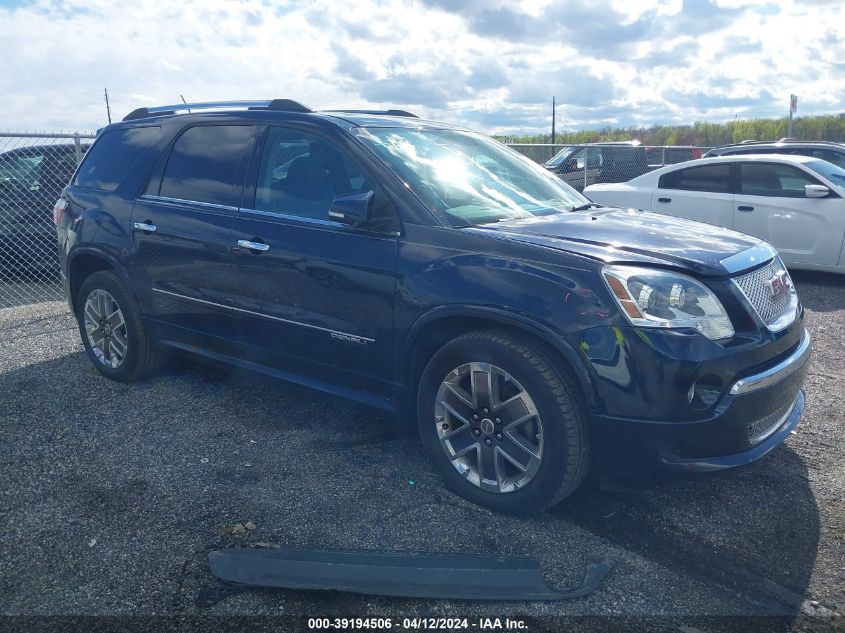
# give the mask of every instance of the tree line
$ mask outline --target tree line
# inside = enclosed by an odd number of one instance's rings
[[[727,121],[722,123],[697,122],[690,125],[610,128],[589,131],[557,132],[555,142],[561,144],[580,144],[600,142],[638,140],[646,145],[691,145],[709,147],[741,142],[745,140],[777,140],[787,136],[788,119],[784,117],[777,119],[743,119]],[[792,137],[802,140],[820,140],[845,142],[845,113],[835,115],[810,116],[793,119]],[[551,143],[551,134],[538,134],[521,136],[495,136],[498,140],[514,143]]]

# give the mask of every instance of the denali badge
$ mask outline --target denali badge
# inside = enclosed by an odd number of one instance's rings
[[[784,270],[780,270],[770,279],[765,282],[766,287],[768,288],[771,298],[775,299],[790,290],[791,284],[786,270]]]
[[[331,332],[331,337],[338,340],[359,344],[364,346],[368,345],[368,339],[349,334],[337,332]]]

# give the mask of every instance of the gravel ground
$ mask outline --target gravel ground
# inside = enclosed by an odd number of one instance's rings
[[[593,481],[555,510],[532,518],[499,517],[446,491],[427,464],[418,440],[370,411],[304,389],[256,376],[178,359],[156,378],[130,386],[107,381],[91,369],[63,302],[0,309],[0,586],[1,628],[68,628],[72,622],[47,616],[121,616],[116,620],[80,620],[84,629],[161,617],[153,628],[177,622],[180,631],[194,621],[223,622],[227,629],[249,619],[251,630],[274,625],[288,631],[305,624],[292,616],[477,616],[525,618],[530,630],[655,630],[682,631],[842,629],[845,606],[845,480],[843,426],[845,391],[845,278],[796,273],[815,349],[807,384],[807,410],[796,435],[762,461],[745,468],[710,476],[649,479],[612,492]],[[583,600],[547,603],[473,603],[409,600],[314,592],[238,590],[220,584],[208,573],[207,553],[214,548],[267,544],[416,551],[471,552],[538,557],[549,582],[560,587],[576,583],[588,558],[611,556],[618,564],[598,590]]]

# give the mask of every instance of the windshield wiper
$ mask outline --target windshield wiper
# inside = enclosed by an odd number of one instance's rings
[[[514,220],[525,219],[529,218],[534,217],[532,213],[527,215],[506,217],[493,219],[483,222],[478,222],[473,224],[473,226],[481,226]]]
[[[603,207],[604,205],[593,202],[589,202],[578,206],[572,207],[569,212],[576,212],[586,210],[594,207],[599,208]]]

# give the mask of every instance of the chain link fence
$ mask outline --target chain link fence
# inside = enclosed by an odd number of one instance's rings
[[[674,164],[702,157],[710,148],[694,146],[652,146],[623,142],[579,145],[547,144],[529,144],[507,143],[510,147],[536,162],[541,164],[579,191],[592,184],[610,182],[624,182],[665,165]]]
[[[87,133],[24,133],[0,132],[0,308],[23,305],[62,298],[57,244],[52,212],[55,203],[96,135]]]
[[[62,299],[56,238],[52,215],[53,206],[95,137],[89,133],[0,133],[0,308]],[[661,166],[701,157],[710,148],[683,146],[649,146],[626,143],[602,143],[583,145],[543,144],[509,144],[512,148],[549,169],[567,183],[579,190],[590,184],[605,182],[623,182]]]

